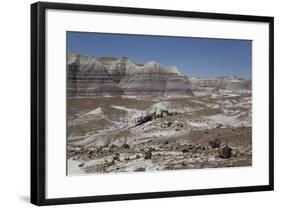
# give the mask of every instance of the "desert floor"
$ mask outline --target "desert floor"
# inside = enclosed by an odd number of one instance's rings
[[[69,175],[80,174],[143,171],[188,169],[252,166],[252,130],[251,91],[223,91],[218,94],[194,93],[194,96],[131,96],[109,96],[86,98],[67,98],[68,114],[67,123],[68,127],[67,150],[67,170]]]

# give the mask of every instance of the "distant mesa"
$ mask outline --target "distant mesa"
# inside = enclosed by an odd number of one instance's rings
[[[176,66],[165,67],[155,61],[151,61],[144,64],[135,64],[127,57],[123,57],[119,58],[115,57],[92,57],[74,53],[69,53],[67,63],[67,90],[68,96],[73,97],[101,96],[106,95],[147,94],[167,95],[172,94],[176,94],[193,95],[193,89],[203,87],[200,85],[214,85],[214,81],[205,80],[201,82],[200,78],[188,77],[182,74]],[[217,80],[221,81],[221,79],[229,79],[228,77],[226,78],[218,78]],[[241,87],[240,82],[237,88]]]

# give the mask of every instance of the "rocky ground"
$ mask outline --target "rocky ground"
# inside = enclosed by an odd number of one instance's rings
[[[68,171],[69,175],[77,174],[144,171],[228,167],[251,166],[252,162],[251,91],[231,91],[221,90],[220,93],[210,93],[194,92],[194,96],[180,96],[176,97],[166,96],[108,96],[88,98],[68,98],[68,134],[67,147]]]

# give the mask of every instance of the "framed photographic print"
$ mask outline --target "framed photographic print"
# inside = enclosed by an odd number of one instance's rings
[[[43,205],[155,198],[273,190],[273,17],[238,15],[150,9],[39,2],[31,5],[31,203],[38,205]]]

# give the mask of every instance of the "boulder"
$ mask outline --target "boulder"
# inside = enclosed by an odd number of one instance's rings
[[[161,123],[161,127],[163,128],[167,128],[171,126],[172,124],[172,122],[170,121],[165,121]]]
[[[152,155],[152,151],[149,150],[145,152],[144,158],[147,159],[151,159]]]
[[[118,147],[114,144],[111,144],[110,147],[110,149],[114,149]]]
[[[140,172],[145,171],[145,168],[144,167],[141,167],[137,168],[133,171],[136,172]]]
[[[193,95],[189,78],[185,76],[175,67],[165,67],[154,61],[139,65],[134,63],[127,57],[123,57],[119,58],[115,57],[103,57],[97,58],[74,53],[69,53],[67,62],[67,94],[71,96],[77,96],[81,97],[90,96],[100,96],[110,94],[110,95],[133,94],[163,94],[172,93]],[[168,112],[163,112],[160,117],[166,116]]]
[[[127,149],[131,148],[130,147],[128,144],[124,144],[123,143],[122,148]]]
[[[181,128],[177,127],[176,126],[175,131],[180,131],[180,129]]]
[[[220,123],[216,125],[216,128],[220,128],[224,125],[222,124],[220,124]]]
[[[113,160],[120,161],[120,154],[119,153],[115,153],[114,158],[113,156]]]
[[[182,161],[181,164],[182,166],[186,166],[187,164],[187,162],[186,161]]]
[[[189,150],[185,148],[181,150],[183,154],[189,152]]]
[[[130,158],[131,157],[127,156],[123,159],[126,160],[130,160]]]
[[[223,159],[226,159],[231,157],[232,155],[232,148],[231,148],[226,145],[226,147],[225,145],[222,149],[221,147],[218,152],[219,152],[219,157]]]

